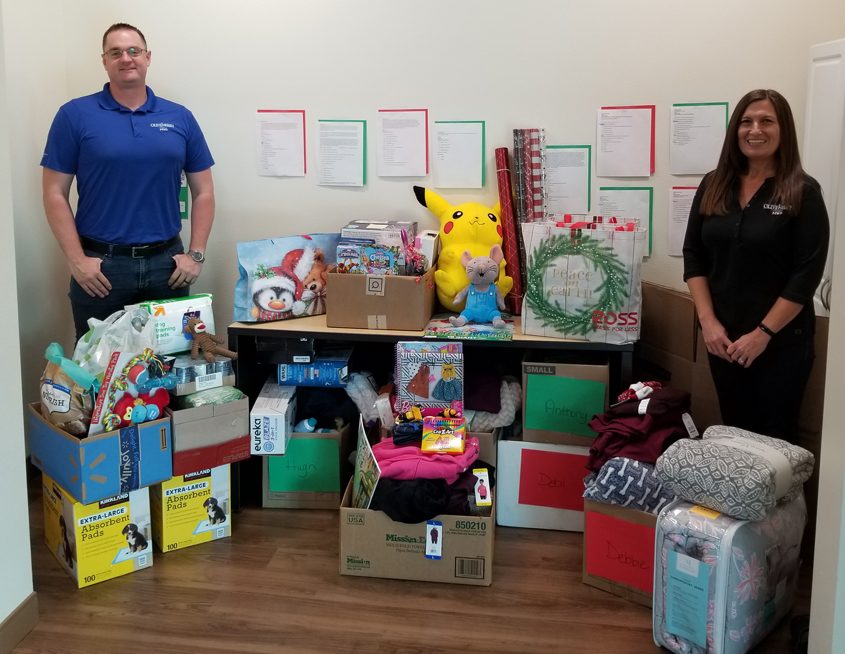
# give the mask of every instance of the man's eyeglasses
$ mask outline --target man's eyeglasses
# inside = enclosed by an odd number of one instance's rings
[[[143,48],[131,47],[125,49],[115,48],[110,49],[104,52],[103,56],[107,57],[112,60],[117,60],[121,58],[124,52],[134,59],[146,52],[147,50]]]

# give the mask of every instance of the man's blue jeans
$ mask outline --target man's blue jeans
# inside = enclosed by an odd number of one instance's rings
[[[85,255],[102,259],[101,270],[113,287],[105,298],[90,297],[72,277],[68,295],[71,303],[77,342],[88,330],[88,318],[96,318],[102,320],[126,305],[147,301],[183,297],[189,294],[189,286],[176,289],[169,288],[168,281],[175,268],[173,256],[184,252],[184,246],[178,240],[173,246],[162,252],[146,257],[134,257],[127,255],[108,255],[85,249]]]

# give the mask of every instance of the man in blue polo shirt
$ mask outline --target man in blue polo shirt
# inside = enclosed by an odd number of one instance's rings
[[[77,339],[87,331],[89,317],[103,319],[126,305],[141,301],[185,296],[201,272],[215,211],[213,178],[210,169],[214,162],[197,121],[185,107],[156,96],[144,82],[152,55],[140,30],[123,22],[111,26],[104,35],[102,61],[109,79],[101,92],[72,100],[60,108],[52,124],[41,163],[43,170],[43,199],[47,220],[66,258],[72,276],[69,293]],[[181,173],[185,171],[192,198],[190,244],[186,254],[180,235],[181,227],[179,197]],[[75,217],[70,202],[70,189],[75,176],[79,198]]]

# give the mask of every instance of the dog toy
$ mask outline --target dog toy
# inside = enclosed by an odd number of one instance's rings
[[[418,201],[435,215],[440,223],[439,237],[441,248],[435,272],[435,282],[439,301],[444,308],[456,312],[463,310],[463,300],[457,300],[455,296],[469,283],[464,265],[461,260],[463,253],[467,251],[474,257],[488,255],[492,245],[502,245],[503,235],[498,203],[491,208],[476,202],[468,202],[453,206],[435,192],[415,185],[414,191]],[[506,275],[504,257],[499,262],[499,272],[497,286],[502,297],[507,296],[513,285],[513,279]]]
[[[223,347],[224,338],[208,332],[205,323],[196,317],[192,317],[187,320],[183,331],[191,337],[191,358],[194,359],[198,358],[200,349],[206,361],[210,363],[214,362],[215,355],[221,355],[229,357],[233,360],[237,359],[237,354]]]
[[[452,325],[459,327],[464,325],[468,322],[481,323],[490,323],[497,328],[505,327],[505,323],[501,316],[501,312],[505,307],[504,299],[495,283],[503,257],[502,249],[498,244],[494,244],[490,250],[489,256],[483,256],[473,257],[469,251],[465,251],[461,257],[461,261],[465,268],[469,284],[462,289],[455,297],[456,303],[466,298],[465,307],[459,316],[451,316],[449,320]]]
[[[156,419],[162,416],[163,410],[169,403],[170,395],[166,390],[156,389],[149,393],[145,393],[135,396],[126,392],[115,404],[114,413],[119,419],[118,427],[122,428],[134,424],[138,424]]]

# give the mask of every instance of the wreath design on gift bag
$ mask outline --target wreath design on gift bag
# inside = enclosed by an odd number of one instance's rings
[[[527,270],[527,285],[526,298],[530,307],[545,327],[551,327],[560,333],[574,333],[584,336],[593,329],[593,316],[596,311],[616,311],[627,297],[628,272],[611,248],[589,237],[573,238],[568,235],[554,235],[544,240],[530,255]],[[544,287],[545,272],[555,259],[566,256],[581,256],[591,264],[594,270],[600,273],[602,281],[594,290],[600,293],[599,299],[593,306],[568,313],[561,307],[558,300],[553,300]]]

